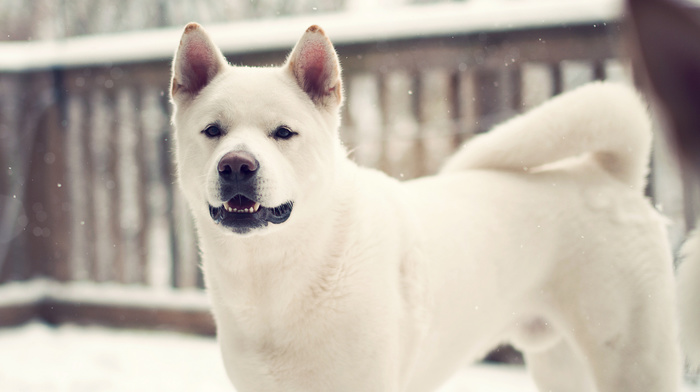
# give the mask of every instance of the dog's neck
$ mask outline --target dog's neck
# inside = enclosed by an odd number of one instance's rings
[[[290,300],[312,294],[314,283],[319,281],[320,275],[334,272],[340,256],[347,247],[346,235],[349,221],[354,217],[348,214],[350,200],[346,200],[354,193],[346,191],[347,187],[353,187],[353,176],[340,175],[345,186],[333,187],[339,193],[327,199],[334,201],[315,210],[316,216],[306,216],[296,221],[285,222],[285,226],[266,234],[245,237],[226,235],[200,236],[206,282],[213,300],[224,299],[229,310],[245,313],[253,303],[258,314],[280,314],[295,309]],[[305,246],[311,238],[315,246]]]

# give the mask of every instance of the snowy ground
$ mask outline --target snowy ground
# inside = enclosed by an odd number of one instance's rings
[[[225,375],[214,339],[166,332],[127,331],[95,327],[64,326],[55,328],[35,323],[20,328],[0,329],[0,391],[15,392],[39,392],[168,391],[172,392],[185,391],[233,391]],[[535,392],[535,388],[522,367],[486,365],[480,365],[463,370],[439,392]]]

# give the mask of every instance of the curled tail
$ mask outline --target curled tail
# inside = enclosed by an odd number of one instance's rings
[[[493,130],[470,141],[444,166],[443,172],[479,169],[526,170],[571,157],[589,154],[607,171],[617,179],[633,188],[642,190],[646,183],[652,135],[651,124],[645,104],[633,88],[618,84],[595,82],[556,97],[533,110],[510,120],[498,126]]]
[[[678,268],[677,275],[677,282],[678,298],[681,338],[684,350],[690,362],[696,366],[700,366],[700,229],[696,229],[689,237],[681,249],[681,263]]]

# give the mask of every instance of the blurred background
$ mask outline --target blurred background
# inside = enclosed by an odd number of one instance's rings
[[[196,240],[191,218],[174,182],[170,133],[168,91],[170,61],[185,23],[195,21],[204,25],[232,64],[265,65],[281,64],[298,37],[310,24],[321,24],[336,46],[342,64],[346,94],[341,134],[354,159],[403,180],[434,173],[448,155],[469,138],[560,93],[597,79],[633,84],[638,81],[624,44],[623,3],[618,0],[382,0],[120,0],[0,0],[0,327],[19,326],[34,320],[51,325],[96,324],[116,328],[167,330],[211,336],[215,333],[202,285]],[[648,195],[669,220],[671,242],[677,248],[698,212],[698,187],[683,176],[662,132],[657,132]],[[0,338],[0,356],[7,354]]]

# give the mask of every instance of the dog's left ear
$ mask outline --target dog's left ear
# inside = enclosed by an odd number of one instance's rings
[[[320,27],[313,25],[307,29],[294,48],[288,58],[285,66],[292,74],[298,84],[317,106],[335,110],[342,102],[343,96],[341,80],[341,71],[339,62],[333,45]]]
[[[227,63],[221,52],[213,43],[211,39],[204,29],[196,23],[189,23],[185,28],[177,51],[174,58],[172,67],[171,96],[174,100],[195,97],[217,75],[226,67]]]

